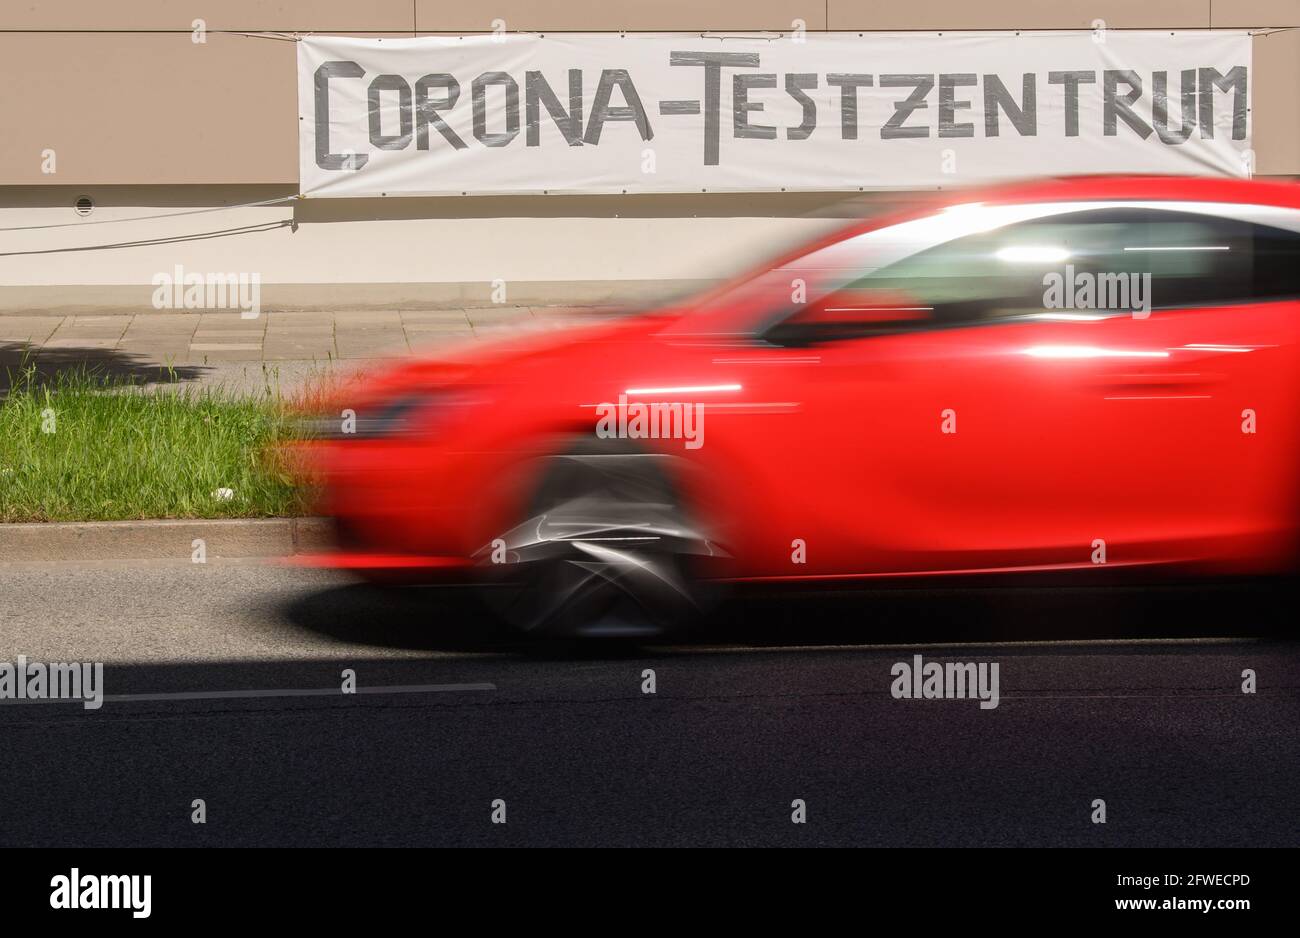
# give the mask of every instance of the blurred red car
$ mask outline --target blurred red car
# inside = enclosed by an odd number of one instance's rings
[[[508,584],[497,594],[509,618],[525,627],[563,631],[639,631],[685,620],[708,582],[878,580],[959,574],[1077,570],[1099,577],[1133,566],[1216,573],[1283,571],[1296,559],[1300,476],[1300,185],[1153,177],[1060,179],[967,194],[902,215],[859,223],[693,301],[588,327],[506,340],[463,355],[405,363],[343,396],[329,436],[311,444],[312,464],[324,482],[324,510],[339,520],[340,551],[307,560],[381,579],[449,579]]]

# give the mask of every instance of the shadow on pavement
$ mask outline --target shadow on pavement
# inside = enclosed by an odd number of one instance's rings
[[[137,354],[93,347],[66,347],[54,349],[39,349],[25,342],[0,342],[0,398],[4,398],[27,369],[33,370],[32,380],[39,386],[56,382],[61,375],[86,371],[107,383],[157,384],[173,384],[193,380],[204,374],[208,369],[202,366],[185,365],[165,366]]]
[[[647,653],[657,648],[727,645],[758,648],[783,646],[986,643],[1232,637],[1278,638],[1293,635],[1294,584],[1281,581],[1226,581],[1180,585],[1064,588],[992,587],[747,594],[726,600],[694,631],[653,642],[609,639],[560,640],[518,635],[494,617],[472,588],[383,588],[360,584],[325,589],[292,602],[283,610],[289,622],[305,630],[364,646],[452,652],[513,653],[542,658],[604,658]]]
[[[305,630],[345,642],[374,647],[437,651],[499,651],[519,643],[519,639],[492,617],[473,589],[450,587],[382,587],[364,584],[354,584],[332,588],[309,594],[288,604],[284,611],[288,621]]]

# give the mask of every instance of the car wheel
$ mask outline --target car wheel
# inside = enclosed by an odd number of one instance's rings
[[[704,592],[692,575],[696,560],[722,554],[691,524],[670,480],[668,456],[588,444],[542,461],[539,483],[524,521],[478,553],[489,574],[488,602],[506,621],[526,632],[551,635],[651,637],[681,630],[699,618]]]

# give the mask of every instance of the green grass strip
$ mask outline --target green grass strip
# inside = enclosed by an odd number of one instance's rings
[[[300,439],[294,418],[282,400],[270,392],[245,397],[217,388],[158,386],[143,388],[120,379],[105,378],[90,368],[78,368],[43,379],[30,367],[10,376],[11,387],[0,403],[0,522],[125,520],[155,518],[227,518],[301,515],[308,509],[310,493],[299,486],[274,456],[277,445]],[[220,488],[234,492],[228,500],[217,495]]]

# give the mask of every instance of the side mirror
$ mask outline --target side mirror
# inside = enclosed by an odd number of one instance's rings
[[[920,326],[934,318],[934,307],[923,305],[911,297],[900,292],[877,289],[847,289],[832,292],[812,301],[770,329],[764,338],[777,344],[798,345],[890,333]]]

